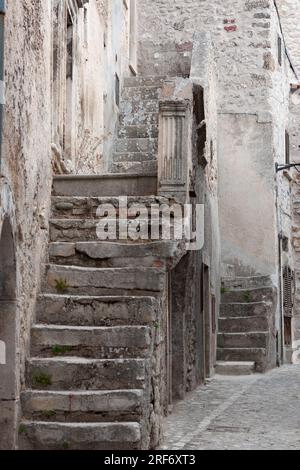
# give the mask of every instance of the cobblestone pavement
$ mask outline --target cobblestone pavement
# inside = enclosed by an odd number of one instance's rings
[[[261,450],[300,450],[300,366],[286,366],[275,370],[265,375],[256,375],[245,377],[226,377],[216,376],[206,387],[201,387],[187,397],[185,401],[175,405],[173,412],[165,421],[165,438],[162,449],[169,450],[252,450],[256,449]]]

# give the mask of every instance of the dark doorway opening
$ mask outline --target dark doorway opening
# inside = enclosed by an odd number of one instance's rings
[[[169,292],[169,311],[167,351],[168,359],[168,372],[169,404],[184,399],[187,393],[204,383],[205,379],[210,374],[211,340],[212,323],[211,314],[211,300],[209,286],[209,269],[207,277],[205,272],[201,270],[202,262],[202,256],[200,252],[189,252],[170,273]],[[209,317],[209,325],[207,323]]]

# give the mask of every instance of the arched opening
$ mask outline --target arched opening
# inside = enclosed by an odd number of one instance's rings
[[[9,219],[5,217],[2,227],[0,238],[0,449],[11,449],[15,447],[15,442],[17,415],[17,384],[16,363],[17,341],[16,332],[17,317],[16,313],[17,309],[16,294],[16,268],[15,247],[12,229]]]

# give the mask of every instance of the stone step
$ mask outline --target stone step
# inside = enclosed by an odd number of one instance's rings
[[[248,333],[218,333],[218,347],[221,348],[266,348],[268,340],[269,333],[254,332]]]
[[[21,393],[21,402],[23,415],[26,420],[46,422],[55,420],[57,422],[114,422],[139,421],[142,413],[143,390],[94,391],[50,392],[29,390]]]
[[[54,358],[32,358],[27,362],[26,373],[26,380],[28,389],[53,391],[94,390],[144,389],[146,374],[146,365],[144,359],[113,359],[109,360],[97,359],[91,359],[72,357]]]
[[[137,173],[145,176],[149,174],[157,173],[158,166],[157,159],[145,162],[136,161],[112,163],[110,168],[112,173],[118,173],[123,172],[127,174]]]
[[[137,325],[148,325],[152,326],[158,320],[159,304],[155,298],[149,297],[96,297],[80,296],[58,295],[45,295],[39,295],[37,306],[37,322],[45,324],[83,326],[102,326],[107,327],[114,326]]]
[[[120,127],[119,126],[118,133],[118,137],[124,139],[124,138],[137,139],[146,139],[144,138],[157,139],[158,137],[158,121],[157,123],[151,126],[147,125],[131,125]]]
[[[36,324],[31,331],[31,355],[34,357],[79,357],[103,359],[126,358],[141,358],[148,357],[151,353],[152,339],[151,328],[144,326],[125,326],[103,327],[72,326],[52,325]]]
[[[125,207],[127,215],[129,216],[127,211],[131,208],[137,205],[147,208],[150,214],[151,205],[169,204],[169,200],[166,198],[153,195],[149,196],[139,196],[119,198],[120,197],[52,197],[51,203],[52,215],[53,220],[61,218],[63,219],[68,218],[80,219],[83,215],[85,218],[93,218],[97,217],[97,209],[100,207],[108,204],[116,208],[116,215],[119,215],[119,210],[121,205]],[[130,217],[135,217],[135,214]]]
[[[132,154],[136,153],[141,154],[156,155],[158,148],[158,139],[140,138],[136,138],[138,139],[133,138],[127,139],[129,138],[119,138],[116,143],[115,152],[117,154]],[[128,162],[132,159],[128,158]],[[138,158],[135,160],[139,160]]]
[[[147,114],[156,113],[158,114],[159,110],[159,103],[158,99],[150,100],[145,99],[141,101],[137,99],[138,100],[131,98],[127,100],[122,100],[120,104],[120,113],[126,115],[143,117]]]
[[[231,361],[238,362],[255,362],[256,366],[255,367],[256,371],[262,371],[264,366],[263,365],[266,359],[266,348],[217,348],[217,361],[233,362]]]
[[[251,375],[255,373],[255,362],[225,362],[219,361],[216,365],[215,370],[216,374],[226,376],[240,376]]]
[[[159,83],[158,86],[153,85],[149,86],[138,86],[124,87],[122,94],[122,98],[121,99],[122,103],[127,102],[137,102],[142,103],[150,101],[158,101],[160,97],[161,93],[161,88],[162,84]]]
[[[19,450],[108,450],[133,450],[141,448],[141,434],[140,425],[136,423],[77,423],[37,422],[23,421],[20,426],[19,439]]]
[[[50,243],[49,248],[49,259],[52,264],[58,264],[80,266],[105,268],[116,267],[158,267],[163,268],[170,264],[173,258],[177,256],[180,250],[177,243],[165,241],[129,244],[114,242],[80,242],[76,243],[66,242],[60,242]]]
[[[50,236],[50,242],[67,242],[71,243],[82,242],[90,242],[107,243],[118,242],[124,244],[133,244],[140,243],[147,244],[152,243],[152,239],[160,238],[160,241],[165,241],[173,236],[172,226],[174,225],[172,220],[162,222],[157,219],[144,219],[140,218],[122,219],[108,219],[103,216],[103,224],[100,219],[92,218],[86,218],[76,219],[72,218],[60,219],[51,219],[49,232]],[[121,226],[127,235],[123,240],[120,235]],[[162,227],[171,229],[170,234],[164,235]],[[154,235],[151,234],[153,229]],[[100,238],[107,238],[104,240]]]
[[[242,333],[254,331],[263,332],[267,332],[269,324],[267,317],[263,316],[255,316],[251,317],[229,317],[225,318],[219,317],[219,331],[222,333]]]
[[[137,112],[120,112],[119,116],[118,127],[121,128],[129,126],[148,126],[152,127],[154,126],[158,126],[158,119],[159,121],[158,113],[158,109],[154,112],[146,111],[142,109]]]
[[[163,84],[167,77],[163,76],[154,76],[142,77],[136,76],[138,77],[128,77],[124,78],[124,80],[123,84],[124,88],[137,87],[162,87]]]
[[[222,303],[237,303],[241,302],[245,303],[260,302],[274,302],[276,294],[276,289],[271,287],[264,287],[262,288],[236,289],[222,292]]]
[[[162,269],[148,268],[86,268],[71,266],[48,265],[46,269],[46,279],[44,285],[44,289],[45,293],[88,295],[123,295],[136,295],[146,293],[158,293],[162,292],[165,286],[166,273]]]
[[[156,158],[157,150],[153,150],[153,151],[149,153],[135,152],[119,153],[115,152],[113,156],[113,162],[116,163],[123,163],[138,162],[145,163],[153,161]]]
[[[256,287],[268,287],[272,286],[272,281],[270,277],[271,276],[255,276],[253,277],[238,277],[233,279],[229,278],[226,278],[222,279],[222,284],[223,288],[231,290],[232,289],[244,289]]]
[[[156,172],[147,176],[131,174],[130,175],[122,174],[90,175],[64,175],[54,176],[53,183],[53,196],[66,196],[70,197],[75,196],[89,197],[132,196],[145,196],[152,195],[157,193],[157,175]]]
[[[253,302],[251,303],[226,303],[228,304],[222,303],[220,306],[220,316],[224,318],[224,317],[228,318],[237,317],[248,317],[265,316],[269,317],[271,313],[272,309],[272,302]]]

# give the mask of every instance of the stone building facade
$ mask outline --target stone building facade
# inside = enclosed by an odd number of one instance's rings
[[[5,16],[5,112],[2,142],[0,195],[0,425],[0,449],[130,449],[155,448],[161,440],[163,417],[172,410],[172,405],[215,373],[263,372],[285,361],[297,360],[299,332],[297,293],[293,307],[293,279],[298,280],[298,179],[293,170],[276,171],[276,166],[296,160],[298,149],[298,68],[297,29],[293,25],[294,1],[248,0],[205,1],[185,0],[7,0]],[[161,207],[182,213],[185,206],[195,214],[198,207],[204,208],[203,246],[194,251],[185,239],[162,239]],[[99,239],[99,222],[110,224],[116,215],[121,224],[112,239]],[[135,229],[135,237],[124,240],[119,236],[126,225],[126,233]],[[145,240],[154,227],[156,238]],[[148,215],[156,214],[155,224]],[[177,222],[170,217],[171,227]]]

